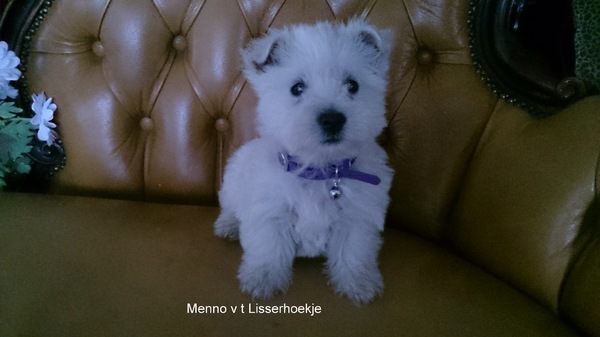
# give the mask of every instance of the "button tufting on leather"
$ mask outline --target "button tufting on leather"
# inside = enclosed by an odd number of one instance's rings
[[[172,45],[174,49],[181,52],[187,48],[187,41],[185,37],[181,35],[176,35],[178,36],[175,36],[172,42]]]
[[[227,131],[229,127],[229,121],[223,118],[218,118],[215,123],[215,127],[219,132],[223,132]]]
[[[105,56],[105,50],[103,45],[101,41],[95,41],[92,45],[92,50],[95,55],[99,57],[101,57]]]
[[[418,63],[421,65],[426,65],[430,64],[433,60],[433,53],[427,50],[420,50],[417,55]]]
[[[140,120],[140,126],[142,130],[146,131],[150,131],[154,128],[154,124],[152,119],[148,117],[145,117]]]

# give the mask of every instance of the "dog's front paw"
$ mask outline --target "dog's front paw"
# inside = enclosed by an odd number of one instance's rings
[[[383,279],[378,269],[371,269],[360,272],[349,270],[345,272],[338,271],[338,272],[330,275],[330,280],[334,287],[337,293],[347,296],[351,300],[357,305],[365,304],[372,301],[377,296],[381,295],[384,286]]]
[[[239,237],[239,220],[233,214],[226,210],[222,210],[214,225],[214,231],[215,235],[222,238],[226,238],[232,240],[237,240]]]
[[[279,293],[285,292],[291,282],[291,268],[280,268],[282,269],[275,268],[271,265],[253,265],[243,262],[238,273],[238,278],[241,283],[241,290],[246,293],[250,294],[255,299],[260,299],[267,300],[272,298]]]

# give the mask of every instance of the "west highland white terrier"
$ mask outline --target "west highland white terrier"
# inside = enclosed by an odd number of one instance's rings
[[[337,292],[345,295],[358,304],[368,302],[383,291],[383,281],[377,261],[389,198],[388,194],[393,172],[387,164],[387,155],[375,140],[386,125],[385,100],[392,32],[379,30],[361,20],[355,19],[345,24],[322,22],[312,25],[299,25],[270,30],[266,36],[254,40],[242,53],[245,75],[259,97],[257,112],[259,138],[246,143],[233,154],[226,167],[223,184],[219,196],[222,209],[213,229],[218,237],[239,238],[244,252],[238,274],[242,290],[256,298],[268,299],[278,293],[286,290],[291,282],[293,261],[296,256],[311,257],[325,255],[327,275]]]

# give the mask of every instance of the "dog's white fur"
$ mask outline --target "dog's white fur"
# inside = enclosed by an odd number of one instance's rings
[[[292,266],[295,257],[326,255],[328,275],[337,292],[347,296],[356,303],[369,302],[383,290],[383,282],[377,262],[386,210],[389,201],[388,192],[393,174],[387,163],[387,155],[375,140],[385,126],[385,99],[391,39],[391,33],[379,30],[361,20],[355,19],[345,24],[322,22],[312,25],[298,25],[271,31],[265,36],[255,40],[242,53],[246,76],[259,98],[257,110],[259,138],[245,144],[232,156],[226,168],[223,184],[219,195],[222,211],[213,228],[219,237],[239,238],[244,251],[238,274],[242,290],[257,298],[267,299],[281,291],[285,291],[291,282]],[[343,196],[333,201],[328,194],[332,180],[318,181],[305,179],[285,170],[278,160],[279,152],[291,154],[306,166],[321,167],[355,157],[354,169],[378,176],[382,180],[378,186],[342,177],[340,184]],[[320,114],[329,109],[342,113],[347,118],[338,140],[328,142],[317,120]],[[301,81],[304,86],[300,95],[292,95],[291,88]],[[358,82],[358,92],[350,93],[349,78]]]

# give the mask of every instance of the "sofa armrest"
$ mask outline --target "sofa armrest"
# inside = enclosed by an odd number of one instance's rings
[[[581,242],[586,245],[582,252],[573,265],[564,283],[560,304],[561,313],[568,320],[585,331],[592,336],[597,336],[600,332],[600,201],[597,199],[589,211],[586,223],[587,227],[581,238]]]
[[[600,148],[600,96],[585,98],[555,115],[542,119],[531,118],[521,111],[499,100],[472,158],[446,232],[446,237],[456,249],[473,261],[555,310],[561,311],[559,299],[570,269],[590,241],[589,227],[597,227],[598,219],[596,210],[598,157]],[[580,258],[573,276],[579,275],[590,282],[597,277],[600,264],[593,264],[594,250]],[[567,303],[593,298],[592,287],[570,290]],[[579,309],[593,312],[598,318],[600,308],[597,304]]]

